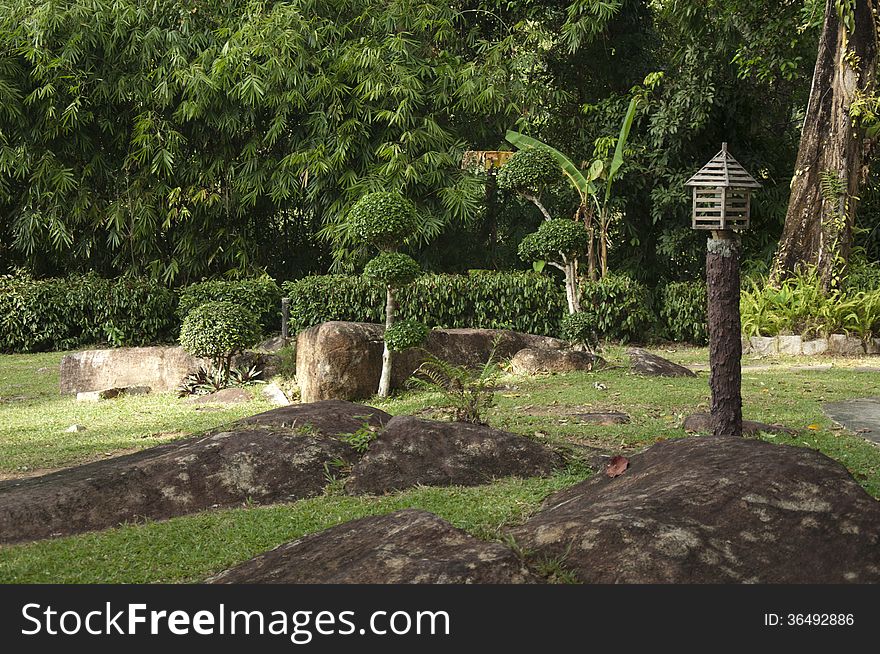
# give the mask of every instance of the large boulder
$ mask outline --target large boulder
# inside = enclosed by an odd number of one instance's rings
[[[157,347],[120,348],[82,351],[67,355],[62,358],[60,370],[60,389],[62,394],[73,394],[112,388],[135,386],[148,386],[155,392],[162,392],[176,389],[187,374],[197,369],[204,361],[189,354],[179,347]]]
[[[511,549],[501,544],[480,541],[432,514],[421,510],[407,509],[383,516],[363,518],[328,529],[285,544],[213,577],[209,583],[357,584],[490,584],[528,583],[536,581]]]
[[[511,360],[512,371],[516,374],[525,375],[532,375],[542,373],[559,373],[575,371],[590,371],[603,365],[604,360],[593,354],[584,351],[537,348],[530,348],[519,350]]]
[[[60,368],[60,393],[65,394],[76,394],[115,388],[136,387],[147,387],[154,392],[163,392],[176,390],[186,376],[199,368],[211,366],[209,360],[192,356],[179,346],[156,346],[152,347],[132,347],[81,351],[63,356]],[[279,355],[268,353],[244,352],[233,358],[232,366],[246,368],[256,367],[263,371],[263,377],[268,379],[278,371]]]
[[[302,400],[308,402],[330,399],[357,400],[376,394],[381,370],[384,326],[376,324],[332,321],[320,324],[303,331],[298,335],[296,369]],[[527,347],[560,349],[565,343],[557,339],[503,330],[473,329],[431,330],[425,346],[398,353],[395,357],[392,372],[392,387],[399,388],[425,360],[426,352],[455,365],[477,366],[486,362],[497,338],[496,357],[506,358]]]
[[[218,507],[236,506],[245,502],[268,503],[294,500],[320,494],[327,483],[325,464],[338,459],[352,465],[358,454],[337,435],[356,431],[364,422],[379,426],[390,417],[382,412],[358,405],[335,403],[321,407],[285,407],[252,418],[245,424],[220,433],[185,439],[128,455],[116,457],[33,478],[0,482],[0,542],[9,543],[109,528],[136,519],[162,519]]]
[[[618,477],[601,474],[549,497],[541,511],[511,533],[533,560],[558,560],[582,583],[880,583],[880,503],[865,492],[841,465],[817,451],[748,439],[708,437],[662,442],[631,458],[629,467]]]
[[[547,447],[529,438],[474,424],[425,420],[409,416],[397,416],[392,418],[358,463],[354,466],[345,488],[353,494],[378,494],[412,487],[417,485],[438,486],[460,485],[471,486],[486,484],[497,478],[508,476],[528,477],[546,475],[563,464],[562,457]]]
[[[388,413],[376,408],[341,400],[327,400],[318,402],[299,404],[293,404],[264,412],[239,420],[240,424],[291,429],[296,429],[328,435],[351,434],[363,427],[381,428],[393,418]]]
[[[657,355],[655,355],[641,348],[631,348],[627,350],[631,360],[631,366],[633,371],[640,374],[648,376],[675,377],[696,377],[697,375],[689,369]]]

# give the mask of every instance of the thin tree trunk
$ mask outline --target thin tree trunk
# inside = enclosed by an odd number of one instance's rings
[[[388,347],[387,343],[384,343],[382,366],[378,394],[381,398],[390,396],[393,358],[393,353]],[[395,290],[389,285],[386,291],[385,327],[386,331],[394,324],[397,307],[397,303],[395,295]]]
[[[552,218],[549,212],[546,208],[540,201],[538,197],[532,194],[527,193],[523,192],[522,195],[523,197],[533,203],[539,210],[542,214],[546,220],[551,220]]]
[[[878,49],[877,36],[873,14],[875,0],[854,0],[854,30],[848,33],[838,15],[835,0],[826,0],[825,17],[806,115],[798,153],[784,229],[772,268],[772,281],[777,284],[804,266],[816,267],[823,288],[827,291],[841,279],[852,242],[852,228],[859,188],[863,178],[863,128],[853,121],[849,110],[855,99],[873,94]]]
[[[741,364],[742,348],[739,301],[740,295],[740,245],[737,237],[732,231],[718,231],[709,239],[706,262],[708,301],[707,319],[710,339],[711,422],[715,436],[742,436]]]

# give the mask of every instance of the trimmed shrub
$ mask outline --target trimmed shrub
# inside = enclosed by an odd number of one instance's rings
[[[257,343],[260,337],[260,331],[255,315],[242,305],[227,301],[216,301],[203,304],[190,311],[183,322],[180,333],[180,344],[186,351],[195,356],[211,359],[215,369],[223,369],[227,374],[232,356]]]
[[[399,352],[410,348],[417,347],[423,344],[427,338],[431,328],[417,320],[409,319],[399,321],[386,330],[384,334],[384,340],[390,350],[394,352]]]
[[[548,150],[544,148],[527,147],[516,151],[498,172],[497,181],[499,188],[506,189],[536,192],[544,186],[555,183],[563,179],[562,167]]]
[[[559,331],[559,322],[566,306],[564,290],[550,278],[533,273],[477,271],[467,275],[423,274],[414,282],[399,291],[401,319],[415,318],[433,327],[450,328],[471,327],[512,330],[545,335],[556,335]],[[281,285],[290,300],[290,330],[295,332],[329,320],[382,323],[384,290],[381,284],[369,281],[360,276],[330,275],[308,277]]]
[[[589,244],[589,235],[583,223],[560,218],[542,222],[537,231],[525,237],[521,242],[518,249],[520,257],[526,261],[541,260],[549,259],[561,263],[560,253],[564,253],[569,259],[577,257],[587,252]]]
[[[626,342],[634,340],[646,341],[657,319],[651,309],[651,296],[646,286],[628,277],[609,274],[600,281],[582,283],[581,294],[581,312],[590,318],[599,337]]]
[[[209,280],[190,285],[182,289],[178,308],[178,316],[183,320],[195,308],[207,302],[228,301],[241,305],[257,317],[264,333],[280,328],[280,309],[281,289],[271,277],[265,276],[259,278],[238,280]]]
[[[392,192],[374,192],[366,195],[356,202],[349,212],[348,219],[353,233],[357,238],[382,250],[394,249],[417,231],[419,220],[415,206],[401,194]]]
[[[708,344],[707,319],[707,290],[704,281],[696,282],[677,282],[668,284],[661,290],[660,309],[660,316],[667,335],[671,340],[679,342],[687,342],[699,345]]]
[[[366,279],[378,282],[385,286],[400,288],[414,281],[422,273],[421,268],[417,262],[407,255],[396,252],[384,252],[367,263],[363,273]]]
[[[73,349],[105,342],[113,346],[135,346],[174,341],[178,324],[175,314],[176,294],[156,282],[141,278],[125,277],[114,279],[105,279],[93,274],[63,278],[34,279],[25,273],[0,276],[0,351],[10,353]]]

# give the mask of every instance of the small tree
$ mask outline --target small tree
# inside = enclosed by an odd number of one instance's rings
[[[534,204],[542,214],[546,220],[550,220],[551,216],[541,200],[541,193],[549,186],[562,180],[563,169],[552,153],[550,149],[539,144],[534,146],[530,145],[515,152],[511,157],[499,170],[497,176],[497,184],[499,188],[513,191]]]
[[[421,271],[420,266],[411,257],[395,251],[417,231],[419,221],[417,211],[410,201],[398,193],[386,192],[378,192],[364,195],[351,209],[348,217],[353,235],[380,250],[380,254],[365,266],[364,276],[383,284],[386,289],[385,332],[393,328],[396,318],[397,306],[396,291],[416,279]],[[379,397],[387,397],[390,392],[393,351],[386,340],[383,352],[383,362],[378,391]]]
[[[246,308],[229,301],[216,301],[202,304],[191,311],[183,321],[179,339],[181,346],[189,353],[199,357],[210,358],[215,371],[219,372],[224,382],[228,380],[232,356],[257,343],[261,335],[256,316]]]
[[[578,257],[585,253],[589,245],[590,237],[583,223],[565,219],[551,219],[542,223],[537,231],[525,237],[519,247],[519,254],[526,261],[542,260],[563,271],[565,278],[566,295],[570,314],[577,313],[580,309],[578,278]]]

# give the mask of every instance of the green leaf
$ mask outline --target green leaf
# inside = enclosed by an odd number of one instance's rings
[[[532,262],[532,266],[533,270],[537,273],[541,273],[546,265],[546,260],[538,260]]]
[[[606,183],[605,204],[609,201],[611,193],[611,189],[615,175],[623,163],[624,150],[639,103],[639,97],[633,97],[630,102],[627,112],[622,123],[621,128],[616,147],[610,166]]]

